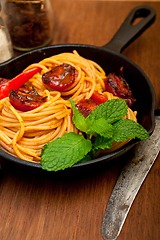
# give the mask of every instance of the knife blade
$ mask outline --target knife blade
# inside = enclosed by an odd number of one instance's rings
[[[141,141],[136,145],[132,149],[133,154],[129,158],[124,166],[120,175],[116,183],[112,193],[109,200],[106,210],[102,224],[102,237],[106,240],[116,240],[122,228],[128,213],[135,198],[137,194],[147,175],[154,163],[159,153],[160,149],[160,117],[155,116],[155,128],[152,134],[149,139],[145,141]]]

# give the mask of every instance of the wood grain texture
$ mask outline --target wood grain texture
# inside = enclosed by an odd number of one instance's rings
[[[80,170],[80,172],[68,171],[61,173],[46,173],[28,168],[26,169],[1,159],[2,163],[2,168],[0,172],[0,239],[5,240],[77,240],[103,240],[101,233],[101,225],[107,204],[115,183],[124,163],[126,156],[122,159],[119,159],[113,163],[102,166],[96,169]],[[51,44],[61,44],[72,43],[89,44],[97,46],[103,46],[110,40],[122,23],[132,8],[139,5],[148,5],[155,8],[157,15],[155,23],[148,29],[137,39],[122,53],[138,65],[148,76],[154,87],[156,95],[156,107],[160,106],[160,82],[159,78],[160,72],[160,36],[159,32],[160,26],[160,3],[156,2],[96,1],[64,1],[60,0],[56,1],[51,1],[54,14],[55,27],[53,40]],[[118,240],[160,240],[160,156],[159,156],[147,177],[138,194],[132,206]]]

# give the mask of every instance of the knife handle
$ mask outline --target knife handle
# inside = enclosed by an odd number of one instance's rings
[[[155,129],[149,139],[145,141],[141,141],[134,146],[131,151],[130,157],[123,168],[114,188],[109,200],[106,210],[102,225],[102,235],[105,240],[116,240],[122,228],[128,213],[137,194],[147,175],[155,161],[159,153],[160,149],[160,117],[155,116]]]

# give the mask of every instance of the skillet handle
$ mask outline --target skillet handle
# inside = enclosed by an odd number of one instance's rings
[[[155,10],[152,7],[148,6],[138,6],[131,11],[128,16],[122,24],[121,26],[113,37],[110,42],[103,46],[101,47],[103,48],[111,50],[115,52],[120,53],[133,41],[154,22],[156,14]],[[143,18],[140,22],[135,25],[133,25],[134,20],[141,17]]]

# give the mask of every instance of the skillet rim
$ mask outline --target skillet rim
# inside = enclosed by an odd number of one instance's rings
[[[20,59],[31,54],[35,54],[39,52],[42,52],[42,56],[43,56],[43,54],[45,59],[45,50],[54,49],[68,48],[72,48],[76,50],[76,48],[97,49],[98,51],[102,51],[104,52],[113,54],[121,58],[125,61],[132,65],[135,68],[142,74],[148,85],[151,93],[152,99],[150,116],[151,120],[151,127],[148,131],[149,135],[151,135],[154,130],[155,126],[154,118],[155,102],[156,102],[155,97],[155,92],[152,84],[148,77],[142,69],[135,63],[127,57],[120,53],[118,53],[109,49],[105,47],[101,47],[92,45],[78,44],[60,44],[56,45],[51,45],[46,47],[38,48],[28,52],[23,53],[12,58],[0,64],[0,68]],[[69,169],[80,167],[97,164],[97,163],[102,162],[107,162],[111,161],[120,157],[125,153],[129,151],[133,146],[134,145],[140,141],[141,140],[137,140],[133,139],[128,143],[124,145],[124,146],[112,153],[96,158],[96,159],[85,162],[75,164]],[[0,147],[0,156],[1,156],[7,160],[15,163],[20,165],[34,168],[41,169],[43,170],[41,164],[32,162],[29,162],[16,157],[8,153],[7,152],[7,151]],[[49,55],[52,56],[53,54]],[[62,50],[61,53],[63,52]]]

